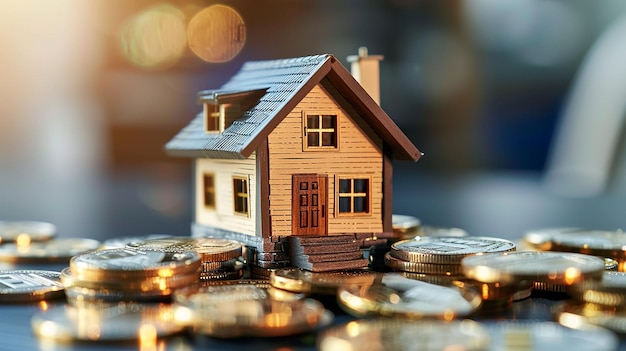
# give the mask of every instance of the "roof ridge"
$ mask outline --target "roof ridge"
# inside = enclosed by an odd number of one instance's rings
[[[249,61],[244,63],[242,70],[254,69],[254,70],[266,68],[279,67],[285,67],[296,66],[302,64],[320,63],[324,61],[329,60],[333,58],[333,54],[320,54],[316,55],[278,59],[273,59],[253,61]]]

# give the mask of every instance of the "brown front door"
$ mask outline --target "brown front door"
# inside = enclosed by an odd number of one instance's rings
[[[296,235],[327,235],[327,217],[326,213],[327,197],[327,175],[313,174],[300,174],[292,176],[292,232]]]

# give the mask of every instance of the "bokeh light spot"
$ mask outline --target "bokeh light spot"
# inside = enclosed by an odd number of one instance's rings
[[[123,27],[120,34],[121,45],[124,56],[135,65],[145,68],[155,68],[160,69],[169,67],[176,63],[182,56],[187,44],[186,39],[185,16],[178,8],[168,4],[160,4],[149,8],[130,19]]]
[[[208,7],[199,12],[193,17],[189,23],[187,31],[187,37],[190,48],[196,55],[205,61],[215,63],[231,61],[242,49],[246,40],[246,29],[243,19],[237,11],[228,6],[217,4]]]

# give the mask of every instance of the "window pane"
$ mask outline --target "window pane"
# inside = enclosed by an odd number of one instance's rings
[[[319,133],[317,132],[309,132],[307,135],[307,145],[310,146],[319,146]]]
[[[307,118],[307,128],[311,129],[311,128],[315,129],[319,129],[319,116],[317,115],[308,115]]]
[[[342,193],[351,193],[351,183],[349,179],[340,179],[339,182],[339,192]]]
[[[347,213],[351,212],[351,210],[350,206],[351,206],[349,197],[340,197],[339,200],[339,212],[342,213]]]
[[[356,213],[364,213],[368,212],[367,205],[367,198],[365,197],[355,197],[354,200],[354,208],[353,212]]]
[[[357,193],[367,193],[368,191],[368,179],[354,179],[354,192]]]
[[[331,128],[335,129],[336,121],[336,116],[332,115],[323,115],[322,118],[322,128]]]
[[[322,146],[334,146],[336,145],[335,138],[335,133],[333,132],[323,132],[322,135]]]

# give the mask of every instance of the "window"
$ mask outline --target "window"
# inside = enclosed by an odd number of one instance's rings
[[[233,177],[234,193],[234,212],[240,214],[245,215],[249,215],[249,206],[248,185],[248,181],[247,177]]]
[[[204,203],[205,207],[213,209],[215,208],[215,182],[213,174],[204,174],[203,179],[203,183]]]
[[[339,214],[366,214],[370,212],[370,178],[345,178],[339,177],[339,183],[338,202]]]
[[[219,105],[207,104],[206,102],[204,105],[205,127],[205,132],[221,132],[221,116],[220,109]]]
[[[305,114],[304,123],[304,145],[305,149],[323,149],[325,148],[336,149],[338,144],[337,140],[337,114]]]

